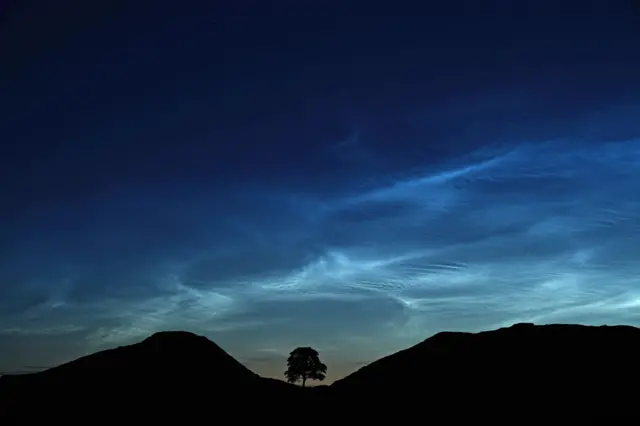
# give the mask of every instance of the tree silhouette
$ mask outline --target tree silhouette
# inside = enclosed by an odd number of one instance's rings
[[[326,378],[327,366],[321,362],[317,351],[310,347],[298,347],[290,353],[287,363],[288,369],[284,374],[289,383],[294,383],[302,379],[302,387],[305,387],[307,379],[322,381]]]

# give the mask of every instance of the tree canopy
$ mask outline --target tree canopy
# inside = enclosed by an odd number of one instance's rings
[[[288,369],[284,374],[289,383],[295,383],[301,380],[304,388],[306,385],[308,379],[321,381],[325,379],[327,370],[327,366],[320,361],[319,354],[316,350],[310,347],[298,347],[290,353],[287,363]]]

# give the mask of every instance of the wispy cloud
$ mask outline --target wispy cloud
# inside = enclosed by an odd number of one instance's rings
[[[7,335],[49,335],[82,333],[89,348],[135,341],[157,330],[185,328],[212,334],[241,349],[248,340],[255,345],[287,347],[313,333],[313,341],[328,347],[335,341],[363,347],[378,339],[378,352],[401,347],[440,329],[478,329],[521,321],[637,322],[640,296],[635,278],[640,275],[637,259],[640,234],[640,181],[636,178],[640,159],[640,140],[591,143],[566,140],[524,143],[473,151],[441,164],[427,164],[421,169],[393,180],[375,175],[366,185],[354,184],[330,197],[309,191],[298,203],[282,189],[273,188],[274,197],[262,194],[251,204],[252,193],[243,194],[244,206],[231,221],[215,215],[207,222],[205,213],[218,211],[215,197],[191,198],[154,221],[154,226],[124,227],[115,221],[81,223],[88,235],[75,241],[47,234],[47,244],[61,243],[48,261],[66,265],[54,274],[20,269],[10,276],[27,284],[18,292],[25,302],[23,309],[3,312],[0,333]],[[178,226],[177,236],[153,236],[169,226]],[[145,198],[146,207],[137,218],[143,221],[152,200]],[[197,225],[183,222],[184,217],[198,217]],[[81,252],[91,237],[95,248]],[[136,211],[135,202],[130,199],[126,212]],[[113,204],[111,211],[126,209]]]

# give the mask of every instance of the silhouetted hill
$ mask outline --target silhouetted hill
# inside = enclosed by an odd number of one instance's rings
[[[96,353],[40,373],[0,378],[0,412],[23,422],[39,419],[67,421],[81,419],[124,421],[132,416],[147,421],[165,420],[169,416],[180,421],[202,421],[203,416],[215,414],[215,418],[254,419],[303,418],[313,412],[341,415],[349,410],[362,419],[392,414],[397,420],[418,414],[438,423],[463,418],[517,424],[531,420],[552,422],[561,418],[574,422],[603,417],[620,417],[634,411],[640,352],[640,329],[626,326],[596,327],[573,325],[548,325],[518,324],[511,327],[478,333],[442,332],[412,347],[374,362],[330,386],[302,389],[279,380],[262,378],[248,369],[207,338],[186,332],[164,332],[155,334],[139,343]]]
[[[139,343],[95,353],[39,373],[39,377],[58,378],[68,381],[70,377],[76,380],[86,380],[89,375],[93,380],[98,376],[110,377],[115,373],[126,373],[128,377],[141,376],[160,376],[165,380],[181,380],[186,376],[193,375],[214,378],[216,383],[223,384],[236,383],[249,384],[255,381],[258,376],[236,360],[216,344],[205,337],[182,331],[167,331],[156,333]]]
[[[81,406],[87,409],[103,410],[105,406],[129,412],[146,411],[150,417],[160,405],[166,410],[176,408],[235,402],[237,398],[257,397],[275,392],[279,394],[299,391],[295,386],[278,380],[262,378],[237,361],[217,345],[205,337],[186,332],[159,332],[138,343],[98,352],[41,372],[0,378],[0,408],[28,409],[32,405],[46,405],[55,411],[61,402],[67,407]]]
[[[601,326],[517,324],[511,327],[477,333],[442,332],[412,347],[373,362],[332,385],[337,397],[358,394],[370,402],[379,401],[392,405],[418,397],[433,409],[464,415],[466,410],[499,411],[511,409],[526,410],[529,416],[542,413],[601,414],[611,408],[611,415],[630,407],[636,396],[634,385],[639,377],[638,364],[640,357],[640,329],[627,326]]]
[[[163,381],[182,380],[191,376],[207,377],[221,384],[238,383],[249,384],[257,380],[258,376],[233,358],[217,345],[205,337],[182,331],[159,332],[138,343],[98,352],[41,372],[18,376],[24,380],[34,380],[42,383],[53,384],[62,381],[67,384],[99,380],[113,380],[117,377],[125,376],[129,382],[141,378],[148,379],[158,377]]]

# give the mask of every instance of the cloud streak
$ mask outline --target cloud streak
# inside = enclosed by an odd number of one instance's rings
[[[227,207],[235,216],[220,216],[217,197],[193,197],[155,215],[167,201],[163,197],[108,201],[94,206],[72,230],[43,234],[40,250],[18,250],[3,272],[3,294],[12,293],[13,306],[2,307],[2,336],[82,335],[88,348],[96,348],[133,341],[161,329],[186,328],[218,336],[232,347],[280,345],[281,349],[309,336],[328,347],[334,342],[380,341],[376,348],[382,353],[410,343],[440,329],[478,329],[519,321],[637,322],[640,296],[636,281],[640,273],[637,258],[640,233],[640,181],[636,178],[640,160],[640,140],[591,143],[561,140],[517,144],[473,152],[393,181],[378,175],[381,184],[339,193],[330,197],[309,191],[302,202],[290,202],[296,195],[282,196],[287,190],[275,188],[270,202],[246,192],[241,195],[246,209]],[[42,272],[26,266],[40,253],[47,253]]]

